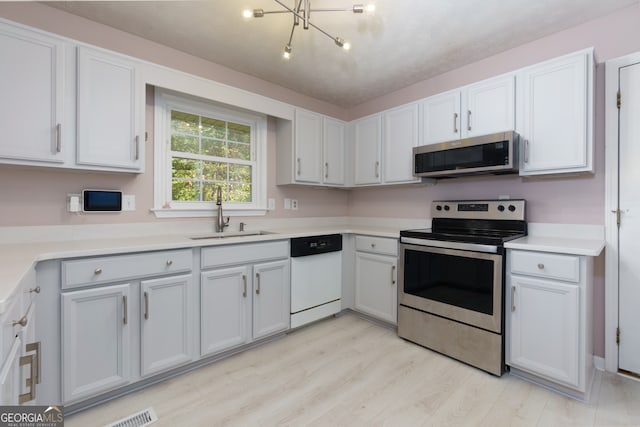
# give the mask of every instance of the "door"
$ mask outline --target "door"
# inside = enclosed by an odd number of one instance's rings
[[[355,309],[375,317],[395,324],[397,320],[397,297],[396,274],[397,258],[393,257],[361,252],[356,252],[355,267]]]
[[[129,307],[130,284],[122,284],[64,293],[61,298],[62,326],[62,378],[63,404],[97,394],[127,383],[130,379],[130,330],[129,325],[131,312],[137,312]]]
[[[430,97],[423,101],[423,140],[422,145],[427,145],[460,139],[461,135],[460,121],[460,99],[461,95],[459,90],[455,90]]]
[[[53,163],[63,163],[62,133],[68,131],[68,125],[63,116],[64,72],[64,44],[54,39],[22,29],[0,25],[0,77],[0,92],[2,99],[0,106],[0,129],[2,129],[2,144],[0,144],[0,158]]]
[[[380,161],[381,153],[381,114],[368,117],[358,120],[353,123],[354,129],[354,154],[355,158],[354,171],[354,185],[379,184],[381,181]]]
[[[345,168],[344,164],[345,154],[345,126],[344,122],[328,118],[324,118],[323,146],[324,152],[324,177],[323,181],[325,184],[338,185],[345,185]]]
[[[256,264],[253,269],[253,338],[256,339],[289,329],[290,313],[290,285],[289,260]]]
[[[510,76],[493,79],[469,86],[463,91],[463,108],[461,113],[464,117],[462,130],[465,137],[470,137],[515,130],[515,76]]]
[[[78,125],[77,164],[99,166],[109,168],[137,170],[142,169],[144,153],[144,136],[140,130],[143,114],[141,109],[144,87],[139,83],[135,64],[123,57],[82,47],[78,47],[78,56],[77,94],[78,100],[77,117]]]
[[[511,334],[510,365],[530,371],[573,386],[579,386],[579,373],[581,368],[579,363],[580,325],[579,317],[580,311],[579,286],[552,281],[511,275],[512,304],[511,309]]]
[[[640,231],[640,169],[638,165],[640,161],[640,116],[640,62],[619,69],[619,88],[621,95],[619,115],[619,208],[622,213],[618,232],[619,250],[619,328],[620,332],[619,353],[619,369],[640,375],[640,331],[637,326],[640,322],[640,312],[637,305],[640,300],[640,265],[637,260],[638,247],[638,238]]]
[[[320,167],[322,159],[322,142],[323,120],[321,115],[302,110],[296,110],[295,115],[295,154],[296,158],[295,171],[295,180],[300,182],[317,183],[321,183],[321,171]]]
[[[192,275],[183,275],[158,279],[142,281],[141,286],[141,375],[145,376],[156,373],[192,360],[190,349],[190,332],[192,328],[190,313],[190,297],[192,282]]]
[[[418,133],[419,129],[418,120],[418,104],[411,104],[384,113],[384,144],[383,181],[386,183],[408,183],[420,181],[413,174],[413,148],[418,145],[419,138]]]
[[[201,273],[201,356],[214,354],[250,341],[247,322],[251,298],[251,269],[247,266],[218,269]]]

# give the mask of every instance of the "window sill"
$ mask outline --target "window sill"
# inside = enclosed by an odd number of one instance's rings
[[[161,208],[157,209],[149,209],[158,218],[185,218],[189,217],[193,218],[202,217],[209,217],[213,218],[217,215],[217,211],[214,209],[190,209],[168,208]],[[240,216],[262,216],[266,215],[267,211],[266,209],[248,209],[238,210],[231,209],[227,210],[223,209],[223,214],[225,217],[229,216],[233,217]]]

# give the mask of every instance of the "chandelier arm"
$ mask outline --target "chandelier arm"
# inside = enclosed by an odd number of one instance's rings
[[[290,8],[279,0],[274,0],[274,1],[282,6],[290,12],[299,18],[304,20],[304,16],[299,15],[295,10]],[[335,41],[337,37],[334,37],[327,32],[311,22],[312,21],[308,21],[309,26],[310,25],[331,39]]]
[[[294,21],[294,24],[292,26],[288,42],[288,45],[291,46],[291,44],[294,32],[296,27],[296,23]]]

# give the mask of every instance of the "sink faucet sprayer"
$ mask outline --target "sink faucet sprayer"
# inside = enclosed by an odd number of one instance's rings
[[[217,209],[216,232],[223,232],[225,227],[229,227],[229,217],[227,217],[225,222],[223,217],[222,206],[222,190],[221,186],[217,186],[217,196],[216,201]]]

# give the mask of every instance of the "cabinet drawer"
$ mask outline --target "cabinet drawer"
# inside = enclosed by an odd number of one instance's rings
[[[191,271],[193,262],[192,249],[180,250],[101,257],[78,260],[62,261],[62,288],[65,289],[109,282],[123,281],[141,277],[156,275]]]
[[[535,276],[568,281],[573,282],[579,282],[580,278],[579,270],[580,260],[578,256],[546,253],[539,252],[515,251],[511,251],[511,273]]]
[[[356,250],[366,252],[382,254],[397,256],[397,247],[398,243],[396,239],[367,236],[355,236]]]
[[[267,260],[289,258],[289,240],[283,241],[226,245],[202,248],[201,253],[201,265],[203,269],[208,268],[230,265],[245,264]]]

